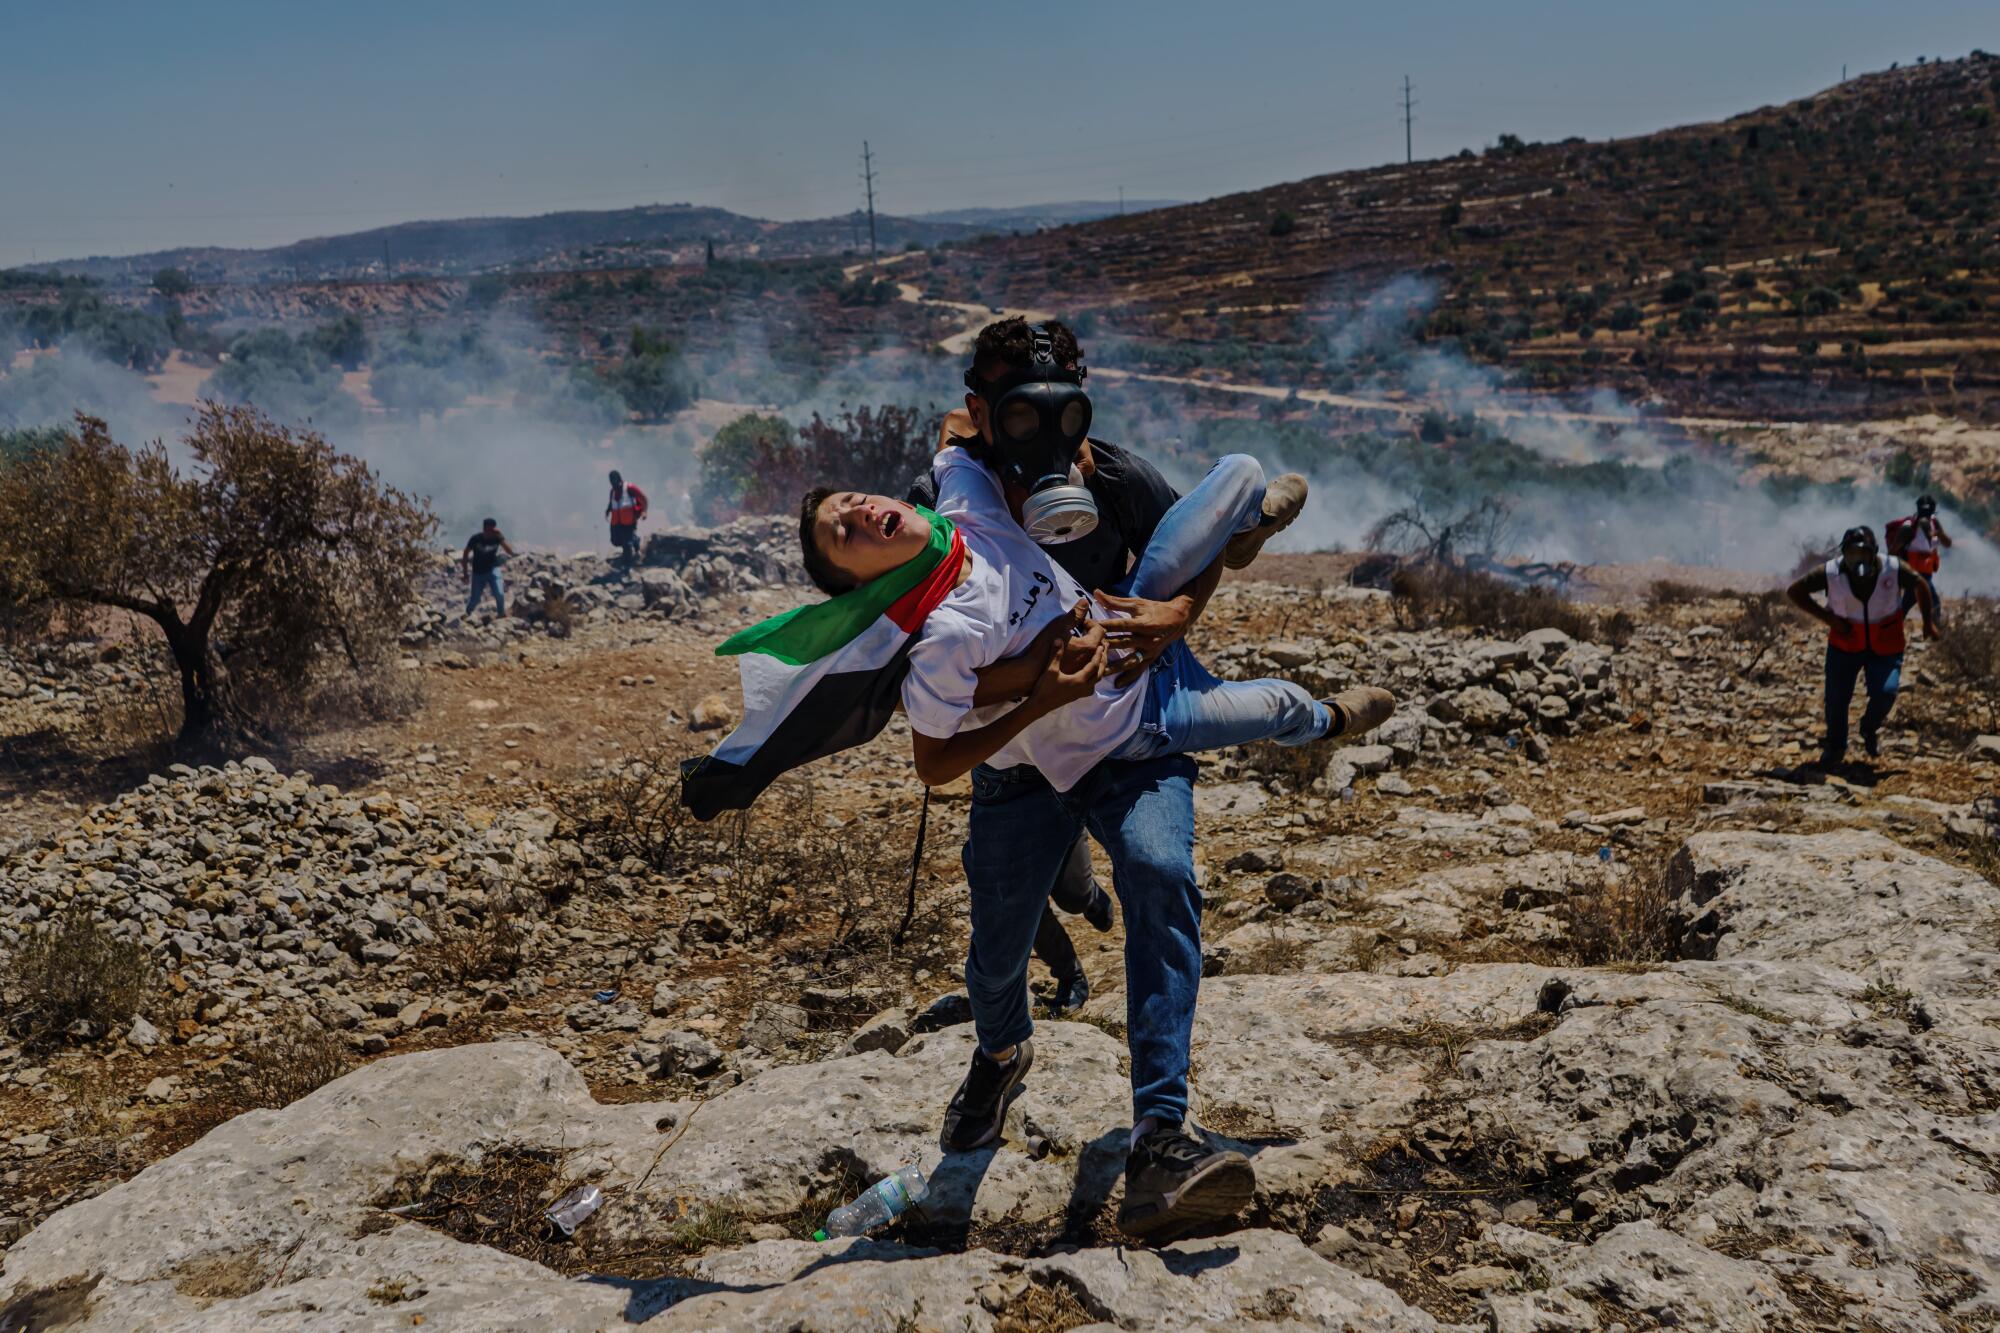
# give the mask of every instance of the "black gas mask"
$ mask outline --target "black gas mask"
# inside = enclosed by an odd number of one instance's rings
[[[1086,373],[1080,365],[1074,371],[1056,362],[1051,334],[1039,323],[1031,327],[1031,362],[986,384],[978,379],[976,365],[965,372],[965,385],[987,405],[992,437],[992,464],[1004,479],[1028,492],[1021,515],[1023,529],[1039,544],[1050,545],[1076,540],[1093,531],[1098,522],[1097,506],[1074,461],[1091,425],[1091,403],[1081,384]]]
[[[1842,563],[1855,581],[1870,586],[1880,571],[1879,550],[1873,531],[1864,525],[1848,529],[1842,538],[1841,547]]]
[[[1919,518],[1926,519],[1934,517],[1937,507],[1935,499],[1927,494],[1919,498],[1916,505],[1916,513]]]

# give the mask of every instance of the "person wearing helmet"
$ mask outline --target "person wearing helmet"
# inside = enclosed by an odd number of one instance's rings
[[[1939,637],[1929,585],[1895,557],[1882,556],[1871,528],[1857,525],[1843,535],[1838,555],[1796,580],[1786,592],[1792,603],[1827,627],[1824,696],[1826,731],[1820,759],[1821,767],[1832,768],[1844,763],[1848,737],[1848,715],[1857,676],[1864,678],[1868,702],[1858,727],[1868,756],[1880,754],[1879,731],[1896,701],[1905,646],[1903,598],[1908,595],[1921,609],[1925,638]],[[1825,606],[1812,600],[1815,593],[1825,595]]]
[[[1934,618],[1942,623],[1942,608],[1935,584],[1935,576],[1940,568],[1943,550],[1952,546],[1952,541],[1937,517],[1937,501],[1927,494],[1918,498],[1914,514],[1892,521],[1885,530],[1886,543],[1890,555],[1899,559],[1924,582],[1930,592]],[[1914,604],[1914,597],[1906,593],[1901,604],[1906,616]]]

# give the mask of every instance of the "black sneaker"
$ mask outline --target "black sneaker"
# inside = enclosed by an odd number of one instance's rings
[[[1082,1006],[1089,999],[1090,991],[1087,977],[1080,971],[1071,977],[1056,979],[1055,987],[1047,1002],[1047,1008],[1054,1015],[1059,1015]]]
[[[1012,1060],[1003,1067],[975,1048],[967,1075],[949,1103],[939,1142],[945,1152],[966,1152],[987,1145],[999,1137],[1008,1105],[1018,1093],[1032,1063],[1031,1041],[1021,1041]]]
[[[1086,920],[1099,932],[1107,932],[1113,927],[1113,906],[1111,898],[1101,887],[1092,883],[1093,897],[1082,913]]]
[[[1861,736],[1866,754],[1871,757],[1879,757],[1881,751],[1879,732],[1862,732]]]
[[[1155,1129],[1142,1136],[1128,1155],[1123,1202],[1116,1222],[1121,1233],[1143,1240],[1168,1240],[1204,1224],[1235,1217],[1249,1204],[1255,1189],[1255,1173],[1248,1159],[1238,1152],[1214,1150],[1177,1127]]]

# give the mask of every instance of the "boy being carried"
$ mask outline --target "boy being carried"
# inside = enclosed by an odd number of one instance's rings
[[[1219,558],[1231,537],[1262,521],[1263,468],[1247,455],[1227,456],[1166,514],[1139,564],[1108,599],[1094,600],[1012,521],[996,478],[963,448],[951,447],[934,461],[940,497],[936,513],[888,497],[817,489],[801,505],[801,539],[807,571],[824,592],[842,594],[890,573],[924,553],[939,526],[957,533],[968,557],[956,585],[928,615],[911,649],[901,696],[911,724],[917,773],[928,786],[950,782],[983,763],[999,767],[1031,763],[1061,792],[1067,791],[1100,761],[1146,759],[1270,739],[1287,746],[1366,731],[1386,720],[1394,704],[1389,692],[1362,686],[1323,702],[1292,682],[1274,679],[1223,683],[1207,672],[1179,640],[1154,664],[1142,689],[1118,687],[1102,620],[1116,621],[1119,597],[1169,598]],[[976,706],[977,672],[1001,659],[1046,650],[1047,661],[1030,695],[1018,704]]]

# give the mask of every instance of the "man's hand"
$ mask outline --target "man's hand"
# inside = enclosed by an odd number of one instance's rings
[[[1042,716],[1090,695],[1108,670],[1108,644],[1102,627],[1092,623],[1083,633],[1061,643],[1045,665],[1026,704]],[[1088,602],[1080,601],[1070,614],[1079,622],[1088,615]]]
[[[1184,594],[1164,602],[1099,593],[1098,600],[1111,610],[1120,613],[1121,618],[1104,622],[1102,627],[1109,641],[1118,648],[1130,650],[1133,655],[1123,660],[1116,683],[1121,689],[1135,683],[1170,645],[1183,637],[1193,617],[1193,600]]]
[[[1928,640],[1937,640],[1942,636],[1939,628],[1935,622],[1927,619],[1923,625],[1923,635]]]

